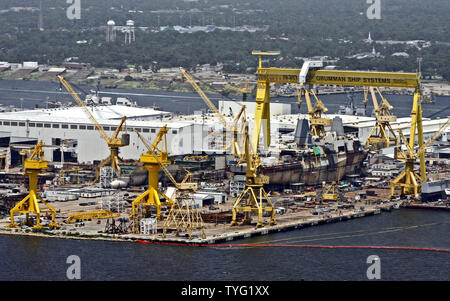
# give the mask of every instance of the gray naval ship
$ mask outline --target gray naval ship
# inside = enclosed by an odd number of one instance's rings
[[[297,183],[301,183],[305,185],[319,185],[325,182],[330,182],[339,180],[348,175],[359,175],[363,170],[363,162],[366,158],[368,153],[361,144],[358,138],[344,133],[344,130],[341,117],[334,117],[331,129],[324,138],[311,137],[309,129],[309,123],[307,119],[299,119],[297,125],[294,142],[283,145],[280,148],[279,160],[274,164],[263,166],[263,174],[270,177],[270,184],[287,185]]]

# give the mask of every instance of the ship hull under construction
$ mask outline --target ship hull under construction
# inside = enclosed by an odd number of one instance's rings
[[[351,175],[360,174],[362,170],[362,165],[367,156],[367,152],[361,146],[358,140],[346,140],[331,141],[305,149],[286,149],[281,151],[279,163],[263,167],[263,173],[270,177],[270,184],[283,185],[298,183],[302,183],[306,185],[319,185],[325,182],[331,182],[339,180],[346,176]]]
[[[317,160],[313,159],[264,167],[263,170],[264,175],[270,176],[270,184],[276,184],[283,185],[297,183],[302,183],[309,186],[312,185],[319,185],[325,182],[330,182],[342,179],[345,175],[359,174],[361,171],[361,166],[366,156],[366,153],[344,153],[335,155],[333,159],[329,158],[322,158]]]

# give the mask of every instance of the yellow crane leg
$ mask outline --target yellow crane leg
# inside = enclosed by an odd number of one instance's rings
[[[152,205],[156,207],[157,211],[157,219],[161,219],[161,207],[164,205],[168,205],[172,206],[174,204],[173,201],[160,191],[157,189],[158,185],[158,176],[160,168],[159,162],[158,164],[144,164],[144,168],[148,171],[148,189],[142,194],[135,199],[132,203],[132,210],[131,217],[133,218],[135,214],[135,209],[137,205],[142,204],[146,206]],[[161,202],[159,195],[161,195],[165,197],[167,201],[165,202]]]
[[[264,132],[263,134],[265,147],[268,147],[270,144],[270,83],[266,81],[262,81],[258,83],[256,99],[254,130],[253,137],[252,145],[254,148],[252,153],[256,153],[259,145],[259,135],[262,126]]]
[[[267,194],[264,190],[263,186],[255,185],[249,186],[248,185],[244,190],[237,199],[233,206],[232,211],[232,221],[230,225],[233,226],[237,225],[237,212],[244,212],[244,218],[242,224],[248,224],[251,222],[250,213],[254,212],[258,214],[257,227],[259,228],[264,226],[263,221],[263,212],[271,212],[270,225],[276,225],[274,205],[271,202]],[[267,201],[268,204],[264,207],[263,200]],[[245,201],[243,205],[241,205],[241,201]],[[256,190],[259,196],[258,198],[255,190]]]
[[[416,158],[410,156],[404,159],[406,162],[404,171],[396,178],[391,183],[391,199],[394,195],[394,190],[396,186],[401,187],[402,195],[417,195],[421,190],[421,184],[417,181],[424,182],[427,178],[426,173],[425,156],[425,152],[421,152],[419,156],[420,162],[420,177],[414,170]],[[413,107],[411,113],[411,121],[409,143],[409,149],[414,151],[415,143],[416,131],[417,129],[418,144],[420,149],[424,144],[422,122],[422,110],[420,102],[421,94],[417,89],[414,94]]]
[[[409,139],[410,148],[414,150],[415,142],[415,137],[416,129],[417,127],[418,145],[420,149],[424,143],[423,133],[422,120],[422,110],[420,101],[421,95],[419,91],[416,91],[414,94],[413,108],[411,114],[412,119],[411,120],[410,141]],[[420,154],[420,172],[422,181],[426,181],[426,172],[425,157],[425,153]]]
[[[28,170],[26,172],[29,176],[29,194],[13,208],[10,212],[11,219],[10,224],[6,227],[13,228],[20,228],[14,220],[14,215],[20,213],[26,213],[26,223],[31,225],[31,221],[29,219],[29,213],[32,212],[36,214],[36,224],[33,228],[39,229],[43,227],[40,222],[40,216],[42,212],[52,212],[52,220],[49,226],[54,227],[59,227],[55,220],[56,211],[45,201],[37,194],[37,180],[40,170]],[[49,211],[41,211],[38,204],[38,199],[46,206],[49,208]]]
[[[136,206],[140,204],[143,204],[147,206],[154,205],[157,209],[157,219],[160,219],[161,206],[161,202],[158,195],[158,191],[151,187],[142,194],[135,199],[132,203],[132,217],[134,217],[136,210]]]

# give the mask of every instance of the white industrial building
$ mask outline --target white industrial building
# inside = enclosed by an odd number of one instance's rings
[[[22,137],[40,139],[47,145],[52,147],[45,149],[46,160],[54,161],[52,156],[54,148],[59,145],[63,147],[62,141],[71,141],[66,146],[77,153],[78,163],[91,163],[95,160],[104,160],[109,154],[109,149],[103,137],[90,120],[81,107],[68,107],[70,108],[42,109],[0,113],[0,131],[10,133],[11,137]],[[202,125],[180,120],[176,121],[171,118],[171,113],[152,109],[117,105],[88,107],[93,116],[104,129],[108,136],[113,135],[123,116],[127,116],[126,130],[130,135],[130,145],[120,148],[120,156],[125,159],[139,159],[140,155],[147,150],[145,146],[134,131],[135,128],[138,132],[152,144],[160,129],[166,124],[169,130],[167,134],[167,145],[170,155],[178,155],[191,154],[202,150],[203,134],[207,132],[207,127],[202,131]]]

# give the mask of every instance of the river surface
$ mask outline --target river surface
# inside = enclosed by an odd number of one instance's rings
[[[413,250],[304,248],[284,247],[190,247],[145,244],[137,242],[115,242],[0,235],[0,280],[67,280],[66,271],[69,266],[66,262],[68,255],[78,255],[81,261],[81,280],[108,280],[237,281],[269,281],[328,280],[332,281],[367,280],[366,272],[370,265],[366,262],[369,255],[377,255],[380,259],[381,280],[427,280],[450,281],[450,253]],[[384,246],[450,249],[450,216],[448,212],[410,209],[400,209],[393,212],[331,224],[324,225],[232,242],[236,244],[319,245],[338,246]]]
[[[23,108],[46,107],[45,101],[59,101],[63,103],[74,102],[71,96],[66,92],[64,87],[59,91],[60,85],[56,83],[46,82],[15,80],[0,80],[0,104],[6,106],[12,105],[19,108]],[[156,106],[166,111],[190,114],[198,110],[207,109],[206,105],[198,94],[194,93],[161,91],[136,89],[107,89],[101,88],[101,96],[108,96],[114,98],[127,96],[141,106]],[[433,118],[450,116],[450,97],[435,96],[435,104],[423,104],[423,117],[433,116]],[[385,95],[388,100],[394,107],[393,113],[400,117],[405,117],[410,116],[412,105],[413,95]],[[341,105],[346,105],[349,101],[347,95],[343,94],[335,95],[324,95],[320,97],[328,108],[328,113],[336,113]],[[222,99],[227,100],[233,99],[240,100],[237,95],[226,98],[219,94],[213,94],[209,96],[212,102],[218,107],[218,101]],[[294,104],[298,101],[296,97],[273,97],[271,102],[289,103]],[[353,100],[355,106],[362,106],[363,97],[362,93],[354,93]],[[299,109],[296,104],[292,108],[292,113],[307,113],[306,104],[302,104]],[[370,116],[373,110],[373,106],[370,100],[367,106],[367,110]],[[94,87],[84,86],[80,86],[86,93],[94,89]],[[255,101],[250,96],[249,101]]]

